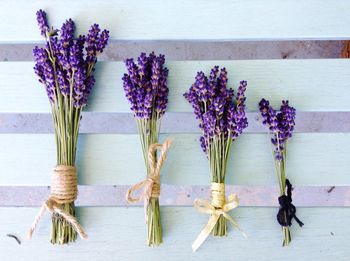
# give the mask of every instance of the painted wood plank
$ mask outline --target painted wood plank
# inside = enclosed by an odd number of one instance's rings
[[[99,57],[99,61],[122,61],[127,57],[137,57],[141,52],[145,52],[149,53],[155,51],[166,55],[167,59],[172,61],[177,60],[181,61],[188,60],[225,60],[282,59],[317,59],[340,58],[347,41],[255,41],[239,41],[191,40],[153,41],[141,41],[115,40],[110,42],[103,53]],[[0,44],[0,61],[33,61],[32,49],[39,43]]]
[[[113,39],[125,40],[142,39],[281,39],[329,39],[350,38],[350,32],[346,25],[350,24],[348,13],[350,9],[350,3],[346,0],[325,0],[321,2],[316,0],[302,1],[287,0],[282,2],[277,0],[267,0],[263,2],[258,0],[244,1],[235,0],[205,1],[198,0],[190,1],[180,0],[182,1],[142,0],[132,4],[126,0],[114,0],[92,1],[85,3],[83,8],[80,2],[74,2],[66,0],[58,1],[22,0],[14,2],[8,0],[0,2],[0,15],[3,20],[0,26],[0,41],[36,41],[41,39],[36,23],[35,12],[40,8],[46,9],[51,25],[58,26],[68,18],[72,18],[77,22],[78,34],[85,33],[90,25],[97,22],[104,28],[109,28]]]
[[[281,229],[275,219],[277,208],[247,208],[239,207],[230,213],[237,221],[249,237],[245,239],[231,227],[227,238],[215,238],[210,236],[200,249],[196,253],[192,253],[191,244],[208,220],[208,215],[198,213],[193,207],[161,207],[164,238],[164,244],[157,248],[149,248],[146,244],[146,228],[142,208],[78,208],[79,219],[89,235],[89,239],[85,241],[78,239],[76,243],[65,246],[53,246],[49,243],[50,223],[50,215],[45,215],[36,230],[32,240],[25,240],[26,233],[38,210],[37,208],[0,208],[0,214],[2,218],[0,225],[0,250],[2,254],[2,260],[10,261],[23,260],[33,261],[60,260],[82,260],[86,259],[95,261],[114,260],[247,260],[269,261],[274,260],[318,260],[322,261],[331,260],[347,261],[349,250],[347,242],[350,234],[350,227],[346,225],[350,217],[350,208],[298,208],[298,215],[305,224],[304,228],[300,228],[294,223],[292,227],[292,244],[287,248],[283,248]],[[19,246],[14,239],[4,236],[8,233],[13,233],[20,237],[23,243]]]
[[[134,134],[138,133],[133,115],[130,113],[107,113],[85,112],[82,116],[83,119],[81,123],[80,133],[97,134]],[[318,133],[329,132],[333,133],[340,132],[350,132],[350,112],[298,112],[296,122],[295,133],[305,133],[314,132]],[[0,133],[53,133],[51,114],[37,113],[39,114],[29,113],[0,113]],[[170,134],[177,133],[200,133],[198,122],[192,113],[167,113],[162,120],[161,129],[161,133],[166,133]],[[260,113],[254,112],[248,112],[247,115],[249,125],[244,133],[267,133],[268,129],[263,125]]]
[[[262,97],[268,98],[274,106],[278,106],[282,99],[288,98],[298,111],[350,111],[349,99],[350,95],[350,59],[310,59],[308,60],[269,60],[237,61],[202,61],[170,62],[166,63],[170,70],[168,85],[170,89],[168,112],[191,112],[192,108],[182,96],[192,84],[197,71],[202,70],[209,73],[211,67],[217,64],[227,68],[230,86],[236,87],[240,80],[248,80],[247,99],[248,110],[256,111],[258,103]],[[0,112],[49,112],[50,108],[44,89],[35,76],[32,68],[34,63],[28,62],[1,62],[0,67],[1,90],[0,95]],[[121,78],[126,69],[122,62],[102,62],[97,66],[96,77],[96,83],[87,110],[102,112],[130,112],[128,103],[124,96]]]
[[[79,137],[77,157],[77,165],[80,185],[103,185],[114,184],[119,185],[134,184],[145,178],[145,170],[140,143],[138,135],[104,134],[84,134]],[[297,186],[308,185],[349,185],[350,156],[350,133],[312,133],[299,133],[294,135],[288,146],[287,174],[293,185]],[[50,185],[51,169],[55,166],[56,148],[53,134],[1,134],[0,139],[1,148],[0,153],[1,165],[5,169],[0,176],[0,185]],[[240,136],[233,145],[229,161],[226,183],[233,185],[252,185],[273,186],[277,185],[277,180],[272,159],[271,146],[268,135],[262,134],[250,134]],[[210,181],[207,160],[199,145],[199,134],[174,134],[160,136],[160,142],[170,137],[174,140],[161,174],[162,183],[176,185],[208,185]]]
[[[293,205],[303,207],[350,207],[350,186],[321,186],[305,187],[295,187],[293,190]],[[143,202],[136,204],[129,204],[125,198],[126,193],[130,185],[108,185],[103,186],[78,186],[79,194],[75,204],[78,206],[88,207],[95,206],[114,207],[137,206],[143,206]],[[50,189],[48,186],[0,186],[0,207],[32,207],[39,206],[48,198]],[[278,206],[279,190],[277,186],[272,187],[254,186],[238,186],[226,185],[226,195],[233,193],[239,197],[240,206],[249,207],[274,207]],[[207,186],[178,186],[162,184],[160,202],[161,206],[192,206],[194,199],[200,198],[209,200],[210,194],[210,188]]]

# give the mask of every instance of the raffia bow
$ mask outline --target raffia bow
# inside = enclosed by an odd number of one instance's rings
[[[229,221],[235,228],[241,232],[244,237],[247,237],[238,224],[228,213],[231,210],[238,207],[239,202],[238,198],[236,194],[230,194],[228,198],[225,200],[224,183],[212,183],[212,190],[211,188],[212,196],[212,201],[210,204],[207,200],[201,199],[196,199],[194,202],[194,206],[199,212],[212,215],[206,225],[197,237],[195,241],[193,242],[192,247],[193,252],[195,252],[207,238],[213,229],[221,215]]]
[[[87,239],[87,236],[84,230],[78,222],[76,218],[63,210],[62,211],[61,205],[66,203],[70,203],[74,201],[77,197],[78,192],[77,185],[77,181],[76,168],[73,166],[57,165],[54,169],[52,175],[52,180],[50,197],[48,199],[42,206],[34,220],[30,229],[28,233],[28,239],[32,239],[32,235],[40,220],[42,218],[46,211],[59,214],[64,219],[69,223],[70,223],[82,239]]]
[[[148,177],[144,180],[134,185],[127,190],[126,196],[126,200],[130,203],[134,203],[138,202],[142,200],[144,201],[145,217],[147,223],[147,209],[149,202],[151,198],[158,198],[160,194],[160,171],[163,164],[166,159],[166,154],[168,150],[172,143],[172,140],[167,139],[163,144],[156,144],[158,143],[153,144],[149,147],[148,156],[148,165],[149,173]],[[132,194],[137,191],[141,190],[143,188],[143,191],[139,197],[133,197]],[[156,152],[159,148],[161,150],[160,155],[158,161],[156,157]]]

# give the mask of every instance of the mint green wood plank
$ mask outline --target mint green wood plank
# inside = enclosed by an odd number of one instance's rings
[[[79,140],[77,164],[80,175],[80,184],[106,185],[111,184],[118,184],[122,185],[136,183],[145,177],[143,161],[138,135],[104,135],[81,135]],[[287,172],[294,185],[349,185],[350,156],[350,133],[346,134],[295,134],[289,145],[289,150]],[[2,134],[0,138],[1,149],[0,153],[1,165],[7,168],[0,176],[0,185],[41,185],[50,184],[50,172],[55,163],[55,146],[53,136],[48,134],[33,135],[17,134]],[[244,185],[276,185],[277,183],[274,171],[269,141],[267,135],[261,134],[251,134],[241,136],[233,147],[229,168],[227,182],[231,184]],[[198,134],[177,134],[175,135],[161,135],[161,142],[167,137],[173,137],[174,143],[170,151],[162,173],[162,182],[169,184],[208,185],[209,179],[208,164],[204,154],[201,150],[198,141]]]
[[[35,13],[40,7],[48,11],[51,24],[60,26],[65,19],[71,17],[77,22],[79,33],[85,32],[90,24],[97,22],[102,26],[110,29],[112,38],[117,39],[300,39],[321,38],[326,39],[350,37],[350,31],[346,25],[350,23],[350,18],[348,14],[350,10],[350,2],[345,0],[317,0],[301,1],[289,0],[285,1],[273,0],[261,1],[257,0],[247,1],[232,0],[210,1],[184,1],[141,0],[136,3],[124,0],[85,1],[83,5],[80,1],[42,1],[38,0],[30,1],[22,0],[14,2],[9,0],[5,0],[0,3],[0,16],[2,17],[0,41],[24,41],[41,40],[35,19]]]
[[[237,86],[241,79],[248,80],[247,101],[249,110],[256,110],[258,101],[263,97],[269,98],[275,105],[287,97],[298,110],[332,111],[350,110],[350,59],[328,59],[323,60],[263,60],[241,61],[205,61],[167,62],[170,70],[169,83],[170,92],[169,103],[169,111],[193,111],[182,95],[193,82],[197,71],[202,70],[209,73],[211,66],[218,64],[227,68],[229,73],[230,85]],[[50,109],[44,88],[37,80],[32,68],[34,63],[28,62],[2,62],[0,66],[1,91],[0,96],[0,112],[48,112]],[[125,67],[122,62],[101,62],[98,66],[96,73],[96,85],[87,109],[91,111],[118,112],[129,112],[129,105],[124,95],[121,78],[125,71]]]
[[[140,260],[259,260],[263,261],[278,260],[335,260],[344,261],[348,260],[349,249],[346,243],[350,235],[350,227],[346,225],[350,217],[350,209],[334,208],[330,209],[308,208],[298,208],[298,215],[306,225],[301,229],[294,224],[292,228],[292,242],[289,248],[281,248],[281,230],[275,219],[277,208],[240,208],[231,212],[248,235],[248,239],[244,239],[239,233],[231,229],[228,237],[223,239],[210,237],[196,253],[192,253],[191,244],[208,220],[208,215],[198,213],[194,208],[161,208],[164,230],[164,244],[158,248],[148,248],[145,243],[146,229],[143,218],[143,208],[78,208],[80,219],[89,236],[87,241],[78,240],[76,244],[65,246],[52,246],[49,242],[50,220],[49,215],[45,216],[40,223],[31,241],[24,240],[28,228],[38,210],[37,208],[1,208],[0,213],[2,220],[0,224],[0,251],[2,259],[8,261],[26,260],[30,261],[53,260]],[[24,241],[19,246],[14,239],[6,237],[6,233],[15,233]]]

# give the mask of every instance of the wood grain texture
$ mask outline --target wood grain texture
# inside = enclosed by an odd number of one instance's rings
[[[333,186],[309,186],[293,187],[293,204],[298,207],[350,207],[350,186]],[[94,206],[99,207],[112,207],[143,206],[143,202],[139,202],[135,204],[129,204],[126,200],[125,196],[127,191],[131,185],[110,185],[106,186],[78,186],[79,194],[75,206],[90,207]],[[0,186],[0,207],[40,207],[49,196],[50,192],[50,187],[46,186]],[[278,202],[279,192],[278,186],[237,186],[227,185],[225,189],[227,195],[234,193],[239,197],[239,205],[245,207],[275,207],[279,206]],[[209,186],[178,186],[162,184],[161,189],[160,204],[163,206],[193,206],[193,201],[198,198],[205,199],[210,201],[210,190]],[[133,195],[140,195],[140,190]]]
[[[118,185],[133,184],[140,181],[145,177],[145,169],[138,135],[104,134],[80,135],[78,146],[77,163],[80,185],[103,185],[114,184]],[[350,133],[342,134],[295,134],[289,144],[289,152],[287,166],[287,173],[293,185],[297,186],[304,185],[349,185],[350,153]],[[55,164],[55,142],[52,134],[1,134],[0,139],[1,148],[0,157],[2,166],[6,166],[6,174],[0,176],[0,185],[50,185],[50,173]],[[277,185],[272,158],[271,145],[267,134],[244,134],[233,144],[227,176],[226,184],[241,185]],[[200,147],[197,134],[160,135],[160,142],[168,138],[173,138],[174,142],[170,150],[161,175],[163,184],[184,185],[209,185],[208,162]]]
[[[99,61],[122,61],[127,57],[137,57],[141,52],[145,52],[149,53],[155,51],[166,55],[167,59],[172,61],[177,60],[181,61],[188,60],[231,60],[274,59],[315,59],[338,58],[341,56],[345,46],[347,45],[347,41],[336,40],[332,41],[270,41],[237,41],[181,40],[139,41],[115,40],[109,42],[105,50],[99,57]],[[33,61],[32,49],[38,44],[31,43],[3,44],[0,44],[0,61]]]
[[[82,1],[54,0],[12,1],[4,0],[0,2],[0,49],[13,44],[26,46],[26,50],[9,49],[0,53],[1,60],[15,61],[16,57],[25,57],[24,61],[32,61],[29,53],[32,43],[42,44],[34,13],[40,8],[47,10],[51,25],[59,26],[69,16],[76,21],[78,33],[84,33],[94,21],[111,31],[111,39],[120,43],[148,41],[157,52],[164,52],[168,57],[170,97],[169,112],[191,112],[191,107],[182,96],[192,83],[197,71],[209,72],[211,66],[218,64],[228,68],[230,85],[236,86],[241,79],[248,80],[248,109],[256,112],[258,101],[263,97],[270,99],[275,106],[286,97],[300,111],[336,112],[343,111],[346,115],[350,110],[350,59],[291,60],[287,58],[301,58],[300,53],[287,48],[283,42],[281,49],[267,50],[266,42],[251,49],[233,50],[226,41],[311,40],[350,40],[350,2],[346,0],[285,0],[256,0],[184,1],[142,0],[135,2],[123,0]],[[293,241],[289,248],[282,248],[281,230],[275,219],[278,208],[240,207],[231,213],[248,235],[247,241],[234,231],[225,239],[209,238],[195,255],[191,250],[191,244],[208,220],[208,215],[201,214],[191,207],[161,207],[164,232],[164,245],[159,248],[147,248],[145,240],[146,231],[143,209],[139,207],[110,207],[78,208],[78,216],[91,239],[62,247],[54,247],[49,242],[50,218],[47,214],[40,223],[32,241],[22,240],[39,208],[13,208],[1,207],[0,212],[0,261],[93,260],[218,260],[333,260],[348,261],[350,228],[347,224],[350,218],[350,208],[298,208],[298,216],[306,225],[301,229],[294,224],[292,228]],[[350,153],[350,133],[296,133],[290,143],[287,167],[287,174],[297,189],[319,184],[324,189],[336,185],[329,197],[339,196],[342,188],[349,185]],[[82,134],[79,139],[77,164],[80,184],[87,185],[133,184],[145,177],[145,171],[138,136],[134,134]],[[0,134],[0,185],[44,186],[50,184],[50,172],[55,163],[55,146],[52,134]],[[0,62],[0,113],[48,113],[50,109],[45,93],[34,75],[32,62]],[[230,160],[227,181],[229,185],[277,187],[267,134],[248,134],[240,137],[234,145]],[[208,185],[209,177],[207,161],[199,146],[197,133],[161,135],[161,141],[170,136],[175,140],[162,173],[162,183],[174,186]],[[98,63],[96,74],[97,83],[87,110],[91,112],[128,113],[130,108],[123,94],[121,79],[125,69],[121,59],[125,56],[136,56],[135,52],[152,47],[136,45],[131,49],[108,49],[103,59],[117,61]],[[222,43],[221,47],[203,54],[205,47],[197,52],[183,45],[159,46],[154,41],[191,41],[211,45],[214,41]],[[281,56],[286,60],[248,60],[226,61],[230,59],[251,59],[264,58],[267,53],[273,58]],[[296,192],[295,203],[301,204],[312,199],[299,197]],[[22,241],[21,245],[5,234],[18,235]],[[306,44],[300,52],[306,54],[311,47]],[[348,201],[349,193],[342,198]],[[318,126],[318,120],[311,125]]]
[[[350,95],[350,59],[322,59],[320,60],[265,60],[243,61],[202,61],[170,62],[166,63],[170,70],[168,83],[170,91],[168,112],[191,112],[192,108],[182,95],[193,83],[196,73],[201,70],[209,74],[211,67],[217,64],[227,68],[230,86],[237,87],[240,80],[248,80],[247,97],[248,110],[256,111],[258,103],[262,97],[269,99],[275,107],[280,105],[282,99],[288,98],[293,106],[299,111],[350,111],[349,99]],[[44,88],[38,81],[33,71],[33,62],[1,62],[0,67],[1,90],[0,95],[0,112],[49,112],[50,108]],[[96,82],[87,110],[102,112],[130,112],[128,103],[124,95],[121,78],[126,69],[122,62],[102,62],[97,65]]]
[[[80,133],[107,134],[137,134],[137,130],[134,117],[131,113],[104,113],[84,112],[82,117]],[[350,112],[298,112],[297,115],[295,133],[310,133],[314,132],[319,133],[343,133],[350,132]],[[0,133],[53,133],[52,121],[52,117],[50,113],[41,113],[37,114],[31,113],[0,113]],[[198,126],[198,120],[194,117],[193,113],[170,113],[165,113],[161,123],[161,133],[173,134],[178,133],[200,133],[201,131]],[[248,112],[247,115],[249,126],[245,129],[245,133],[268,133],[268,128],[262,124],[261,114],[257,112]]]
[[[225,238],[218,238],[210,237],[196,253],[192,253],[191,244],[208,220],[208,215],[198,213],[193,207],[183,208],[173,208],[161,207],[164,232],[164,244],[158,248],[150,248],[146,246],[146,226],[143,219],[144,215],[142,208],[78,208],[78,213],[81,222],[90,237],[87,241],[78,240],[75,244],[62,247],[58,246],[53,246],[49,243],[50,223],[49,215],[45,215],[31,241],[25,240],[26,233],[38,209],[34,208],[0,208],[0,214],[2,218],[0,225],[0,252],[5,255],[5,261],[11,261],[26,260],[30,261],[63,260],[92,260],[96,261],[113,260],[245,260],[275,261],[280,260],[315,260],[326,261],[330,260],[347,261],[349,252],[347,241],[350,235],[350,227],[346,225],[350,217],[350,208],[298,208],[298,215],[305,225],[301,230],[295,223],[292,227],[292,242],[289,248],[283,248],[281,230],[275,218],[277,212],[277,208],[239,208],[232,211],[232,215],[248,235],[248,239],[244,239],[238,232],[230,227],[229,236]],[[19,246],[14,239],[4,236],[5,233],[14,233],[20,237],[23,243]]]
[[[207,1],[195,0],[191,1],[151,0],[141,0],[135,3],[125,0],[88,1],[82,5],[80,1],[58,0],[43,1],[37,0],[29,1],[23,0],[15,1],[6,0],[0,2],[0,15],[3,20],[0,26],[0,41],[36,41],[41,40],[39,31],[36,24],[35,13],[39,8],[46,9],[51,25],[58,26],[68,18],[74,19],[77,23],[78,33],[85,33],[90,25],[96,22],[100,24],[102,28],[109,28],[113,39],[125,40],[134,39],[281,39],[329,39],[350,38],[350,33],[345,25],[350,24],[349,10],[350,4],[348,0],[325,0],[321,2],[316,0],[303,1],[287,0],[282,2],[278,0],[267,0],[263,2],[257,0],[245,1],[235,0]]]

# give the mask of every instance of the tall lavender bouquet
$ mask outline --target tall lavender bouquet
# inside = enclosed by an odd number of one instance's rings
[[[93,74],[98,55],[103,52],[109,37],[109,33],[106,29],[102,31],[97,24],[92,25],[87,35],[80,35],[76,40],[74,35],[75,25],[71,19],[67,20],[62,26],[60,30],[54,29],[48,25],[45,11],[39,10],[36,14],[39,27],[42,35],[46,41],[45,47],[41,48],[36,46],[33,51],[35,59],[35,65],[34,69],[36,74],[46,90],[50,103],[52,111],[52,116],[55,132],[55,137],[57,148],[57,164],[65,166],[74,166],[76,157],[76,149],[82,110],[86,105],[91,91],[95,82]],[[75,230],[69,222],[60,215],[54,212],[52,219],[51,243],[56,244],[64,244],[75,241],[77,235]],[[70,215],[75,216],[74,201],[71,203],[62,204],[61,208]]]
[[[295,123],[296,110],[289,105],[288,101],[283,101],[279,112],[275,111],[269,103],[269,101],[262,99],[259,103],[259,108],[263,120],[263,124],[267,126],[271,134],[271,140],[273,147],[273,156],[280,189],[280,195],[279,200],[280,208],[277,215],[277,219],[282,228],[284,240],[283,241],[283,246],[288,246],[291,240],[291,237],[289,228],[292,224],[291,222],[293,217],[299,225],[303,227],[303,223],[296,217],[296,209],[292,202],[292,186],[290,182],[286,177],[287,144],[292,135],[294,129]]]
[[[151,147],[158,142],[160,123],[161,118],[164,114],[167,106],[169,90],[167,84],[168,69],[164,67],[165,59],[164,55],[156,56],[153,51],[148,56],[142,52],[135,63],[133,59],[125,59],[127,73],[122,77],[124,90],[127,98],[131,105],[131,110],[135,117],[142,147],[144,160],[146,166],[148,178],[154,178],[150,162],[149,152]],[[158,245],[162,243],[162,230],[160,216],[159,201],[158,196],[152,196],[147,199],[146,210],[146,219],[148,226],[148,231],[147,242],[149,246]],[[152,192],[152,184],[149,191]],[[157,151],[152,152],[156,154]]]
[[[214,210],[233,209],[228,207],[225,197],[225,180],[227,169],[227,164],[232,144],[248,125],[245,110],[245,93],[247,85],[247,81],[241,81],[235,96],[234,90],[227,87],[228,78],[227,77],[227,72],[225,68],[219,70],[219,66],[215,66],[211,71],[208,78],[203,72],[198,72],[194,82],[188,91],[183,95],[192,106],[196,117],[199,121],[199,126],[203,133],[200,139],[201,146],[208,158],[212,184],[211,191],[212,202],[207,207],[211,209],[212,216],[219,215],[215,225],[211,230],[214,236],[223,236],[227,235],[227,224],[226,219],[230,220],[228,215],[221,213],[217,214]],[[195,244],[192,249],[196,250],[201,243]]]

